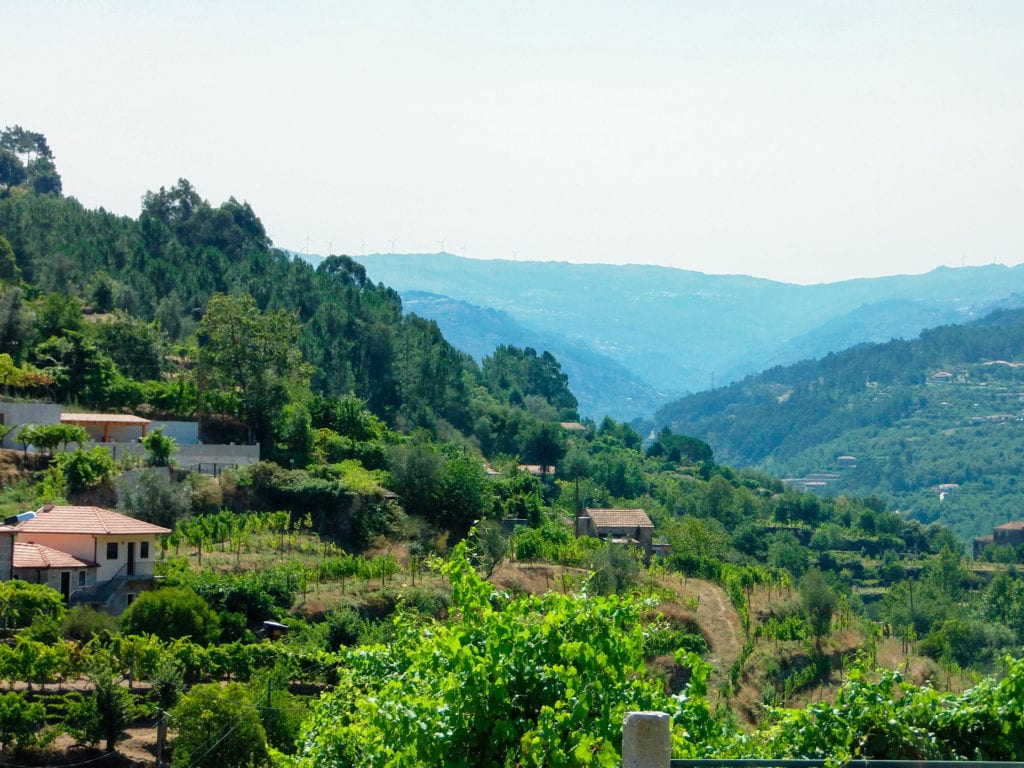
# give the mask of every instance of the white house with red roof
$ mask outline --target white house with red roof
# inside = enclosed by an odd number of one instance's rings
[[[170,533],[169,529],[98,507],[46,505],[34,513],[8,519],[0,529],[0,580],[18,578],[35,583],[47,584],[62,593],[67,601],[100,605],[118,610],[135,594],[150,587],[154,574],[154,564],[159,536]]]

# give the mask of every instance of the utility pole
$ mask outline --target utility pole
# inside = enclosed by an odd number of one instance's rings
[[[166,739],[166,725],[167,713],[160,710],[157,726],[156,761],[156,768],[163,768],[162,757]]]

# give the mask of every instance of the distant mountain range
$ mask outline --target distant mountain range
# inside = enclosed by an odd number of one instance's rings
[[[551,351],[561,362],[584,415],[598,420],[607,414],[622,420],[649,417],[656,409],[685,394],[717,387],[770,367],[828,354],[861,343],[913,337],[926,327],[972,320],[996,308],[1024,305],[1024,267],[992,266],[938,269],[924,275],[886,277],[807,286],[792,285],[747,276],[717,275],[653,266],[581,264],[470,259],[443,254],[372,254],[356,258],[366,267],[369,278],[398,290],[408,310],[437,321],[446,337],[458,348],[482,359],[498,342]]]
[[[570,388],[580,403],[583,413],[601,418],[606,412],[623,421],[649,415],[670,400],[670,393],[660,392],[613,358],[572,342],[560,334],[531,329],[516,322],[509,313],[491,308],[483,308],[444,296],[417,291],[402,292],[403,305],[406,310],[436,321],[447,339],[452,345],[480,360],[491,354],[498,345],[505,344],[550,351],[557,359],[570,380]]]

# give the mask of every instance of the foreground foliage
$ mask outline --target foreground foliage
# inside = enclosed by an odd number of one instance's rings
[[[1019,761],[1024,757],[1024,660],[1009,662],[1006,675],[999,681],[988,679],[959,695],[938,692],[932,687],[909,684],[897,672],[884,672],[873,682],[861,667],[855,668],[833,702],[814,703],[805,709],[774,710],[771,724],[755,735],[756,757],[803,758]]]
[[[478,577],[467,561],[465,544],[460,544],[446,569],[452,581],[454,622],[424,626],[409,616],[397,620],[396,637],[392,644],[351,649],[345,657],[337,689],[318,702],[306,726],[300,764],[310,768],[340,764],[360,766],[583,765],[618,765],[622,717],[627,709],[677,710],[677,703],[665,694],[661,683],[645,677],[640,615],[645,606],[634,600],[611,597],[548,595],[509,598]],[[705,722],[712,719],[703,697],[694,697],[685,707],[700,710]]]
[[[266,758],[266,734],[260,720],[260,714],[248,688],[238,683],[230,683],[225,686],[217,684],[205,684],[196,686],[182,698],[172,712],[172,721],[179,732],[174,744],[172,767],[203,768],[224,768],[257,765]]]

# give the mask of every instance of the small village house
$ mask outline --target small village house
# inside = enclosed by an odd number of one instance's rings
[[[587,536],[598,538],[608,542],[641,547],[649,559],[653,551],[653,536],[654,526],[644,509],[595,509],[587,508],[576,518],[576,537]]]
[[[993,533],[988,536],[978,537],[973,540],[973,557],[978,560],[984,549],[990,546],[1002,546],[1015,547],[1024,544],[1024,521],[1012,521],[993,528]]]
[[[170,533],[169,529],[98,507],[46,505],[36,512],[7,519],[0,529],[0,580],[19,579],[34,583],[47,584],[62,594],[66,602],[74,604],[91,604],[118,613],[140,592],[151,588],[154,576],[154,564],[159,536]]]

